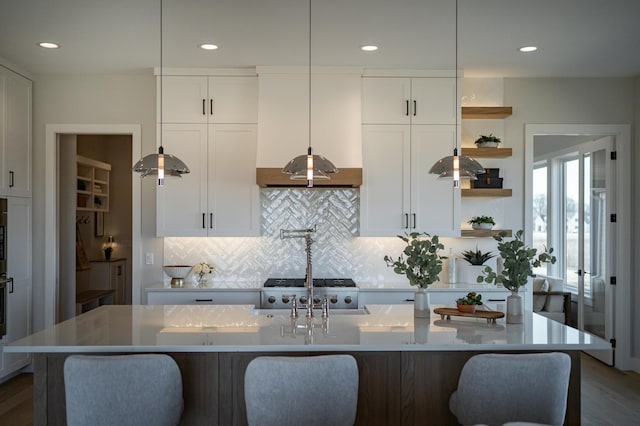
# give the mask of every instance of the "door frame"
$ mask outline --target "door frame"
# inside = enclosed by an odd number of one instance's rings
[[[577,124],[525,124],[525,159],[524,218],[525,240],[527,244],[532,244],[532,190],[533,168],[533,145],[535,136],[550,135],[591,135],[599,137],[611,136],[615,138],[617,155],[616,172],[616,207],[618,236],[624,235],[622,230],[631,230],[632,203],[631,180],[631,130],[630,125],[615,124],[609,125]],[[640,365],[637,360],[632,358],[632,337],[630,324],[628,320],[631,316],[631,242],[629,238],[616,238],[612,255],[614,257],[613,270],[617,278],[617,283],[614,300],[615,308],[613,315],[614,321],[614,334],[616,341],[615,359],[617,368],[624,370],[633,369],[640,372]]]
[[[44,253],[48,253],[44,258],[44,327],[49,327],[57,323],[57,308],[59,289],[59,260],[58,243],[59,239],[58,208],[58,161],[59,135],[66,134],[80,135],[84,134],[129,135],[132,139],[131,149],[133,159],[140,158],[141,148],[141,124],[46,124],[45,129],[45,206],[47,213],[45,217],[45,232]],[[139,177],[132,172],[131,184],[132,188],[132,257],[131,262],[132,304],[140,304],[140,232],[141,210],[141,185]]]

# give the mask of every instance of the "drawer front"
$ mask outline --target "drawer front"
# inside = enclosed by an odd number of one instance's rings
[[[148,305],[155,305],[186,304],[198,305],[215,304],[238,304],[259,306],[260,300],[260,291],[244,291],[240,292],[236,291],[223,292],[217,291],[199,291],[178,290],[169,292],[148,292]]]

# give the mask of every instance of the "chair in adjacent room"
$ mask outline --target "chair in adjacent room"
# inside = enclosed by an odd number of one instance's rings
[[[177,425],[180,421],[183,408],[182,380],[180,371],[175,361],[167,355],[155,354],[140,354],[142,355],[94,356],[72,355],[65,360],[64,373],[67,424],[71,426],[82,425]]]
[[[566,410],[571,361],[570,357],[563,353],[542,353],[538,354],[482,354],[471,357],[464,366],[460,375],[457,389],[451,396],[449,402],[450,410],[462,425],[483,424],[491,426],[512,422],[526,422],[553,425],[563,425]]]
[[[325,355],[304,357],[257,357],[250,362],[245,373],[245,400],[248,424],[252,426],[301,425],[309,426],[318,425],[354,425],[357,407],[359,374],[356,360],[350,355]]]

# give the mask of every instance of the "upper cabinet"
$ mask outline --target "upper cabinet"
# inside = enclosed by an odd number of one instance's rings
[[[455,86],[456,82],[454,78],[418,77],[363,77],[362,82],[362,124],[455,124],[456,120]]]
[[[189,123],[196,124],[219,123],[239,123],[256,124],[258,115],[257,106],[258,85],[256,76],[162,76],[162,96],[163,100],[162,111],[158,110],[158,120],[167,123]],[[160,78],[158,78],[158,94],[160,94]]]
[[[460,236],[460,191],[454,190],[452,182],[429,173],[430,167],[439,159],[452,153],[456,137],[455,78],[445,78],[363,77],[362,129],[363,135],[363,184],[361,188],[361,220],[360,235],[365,236],[393,236],[407,232],[424,232],[441,236]]]
[[[76,209],[79,211],[84,211],[109,212],[109,193],[111,165],[100,161],[81,156],[77,156],[76,191]]]
[[[32,82],[17,74],[4,68],[0,67],[0,180],[0,195],[27,197],[32,196],[32,169],[31,165],[32,147]]]

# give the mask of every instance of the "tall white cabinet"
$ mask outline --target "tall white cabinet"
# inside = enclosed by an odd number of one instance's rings
[[[180,179],[166,180],[164,187],[157,188],[157,235],[198,237],[209,236],[254,236],[259,234],[258,188],[255,182],[257,140],[257,77],[225,77],[178,76],[165,78],[163,100],[170,118],[162,124],[162,143],[166,152],[175,155],[187,164],[191,171]],[[192,105],[193,101],[200,99],[200,108],[205,108],[190,114],[181,115],[181,105]],[[184,106],[184,111],[194,110],[190,107]],[[210,98],[200,98],[206,94]],[[209,113],[211,105],[214,113]]]
[[[11,196],[30,197],[32,193],[32,172],[31,167],[32,145],[32,81],[0,66],[0,195]]]
[[[453,189],[452,181],[440,179],[428,172],[435,161],[452,153],[456,136],[456,121],[455,78],[431,78],[363,77],[363,130],[363,184],[361,188],[361,220],[360,235],[365,236],[393,236],[407,232],[426,232],[432,235],[447,236],[459,236],[460,192]]]
[[[7,331],[2,341],[3,346],[30,334],[32,330],[32,237],[31,233],[32,213],[32,202],[30,198],[10,197],[6,200],[8,205],[7,214],[7,276],[13,278],[12,282],[7,285],[6,305]],[[8,375],[27,365],[30,361],[30,354],[24,353],[3,353],[1,358],[0,377]]]

